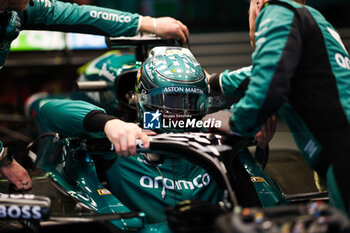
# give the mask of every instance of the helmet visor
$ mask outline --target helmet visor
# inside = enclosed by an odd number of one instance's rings
[[[139,103],[150,110],[161,110],[165,112],[174,113],[185,113],[193,115],[203,115],[206,113],[208,104],[208,97],[205,90],[196,87],[186,86],[172,86],[166,87],[152,89],[147,92],[139,94],[138,99]]]

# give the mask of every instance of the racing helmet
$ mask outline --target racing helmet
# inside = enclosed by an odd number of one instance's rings
[[[208,83],[204,72],[201,66],[196,60],[192,54],[188,49],[179,47],[155,47],[150,52],[149,56],[138,71],[136,84],[137,108],[138,119],[145,129],[145,114],[151,112],[159,112],[161,115],[162,123],[167,122],[167,127],[164,125],[155,131],[185,131],[194,130],[193,127],[187,127],[193,125],[194,121],[202,119],[207,112],[208,106]],[[186,125],[189,121],[193,124]]]

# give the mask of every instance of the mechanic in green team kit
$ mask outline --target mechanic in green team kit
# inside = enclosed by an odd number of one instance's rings
[[[338,208],[349,214],[350,203],[349,182],[350,176],[347,166],[350,162],[350,129],[349,125],[350,119],[350,59],[339,35],[332,25],[317,11],[313,8],[296,3],[290,0],[251,0],[249,17],[250,27],[250,37],[255,49],[252,55],[252,66],[232,72],[226,71],[218,75],[212,75],[209,82],[211,89],[226,95],[235,95],[240,86],[248,84],[248,88],[243,98],[228,111],[222,111],[206,117],[214,117],[225,122],[220,130],[245,136],[254,135],[261,127],[268,117],[278,112],[289,127],[292,133],[296,143],[309,166],[317,171],[322,176],[326,178],[331,202]]]
[[[54,0],[37,0],[29,2],[29,0],[0,0],[0,70],[3,66],[10,50],[11,43],[18,35],[21,30],[29,29],[34,30],[48,30],[94,34],[109,36],[133,36],[140,32],[154,33],[159,36],[166,38],[172,38],[179,39],[185,42],[189,33],[187,27],[179,21],[169,17],[154,18],[105,8],[84,5],[80,6],[76,4],[66,3]],[[31,180],[24,168],[13,159],[12,154],[8,154],[2,143],[0,143],[0,172],[14,185],[16,189],[29,189],[33,186]]]

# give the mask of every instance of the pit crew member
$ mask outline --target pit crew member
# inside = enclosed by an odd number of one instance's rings
[[[0,69],[3,67],[8,55],[12,41],[17,38],[20,31],[28,29],[33,30],[48,30],[94,34],[109,36],[133,36],[140,32],[154,33],[159,36],[166,38],[172,38],[181,39],[184,43],[189,33],[187,27],[179,21],[169,17],[154,18],[110,9],[93,6],[72,4],[54,0],[36,0],[32,1],[26,0],[0,0]],[[0,161],[4,161],[0,165],[0,171],[8,180],[14,184],[16,189],[29,189],[33,186],[30,177],[23,167],[15,161],[12,164],[12,155],[8,155],[1,142],[0,147]]]
[[[348,186],[349,175],[346,166],[350,161],[348,154],[350,150],[350,132],[349,128],[350,114],[349,102],[350,96],[349,90],[350,86],[350,59],[347,51],[339,35],[333,26],[316,10],[310,7],[301,5],[289,0],[251,0],[249,17],[251,42],[255,47],[252,66],[235,72],[214,76],[210,80],[211,88],[226,94],[233,94],[237,91],[240,84],[247,84],[246,77],[250,77],[248,88],[243,98],[228,111],[220,112],[208,117],[220,117],[228,124],[220,130],[246,136],[255,134],[261,127],[263,122],[274,113],[278,112],[289,127],[293,135],[295,141],[308,165],[327,179],[328,189],[331,201],[337,208],[349,213],[350,197]]]

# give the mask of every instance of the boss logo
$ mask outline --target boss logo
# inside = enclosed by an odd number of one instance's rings
[[[36,220],[43,219],[48,219],[50,214],[51,201],[48,197],[40,196],[36,196],[32,194],[24,194],[26,195],[18,194],[6,194],[0,193],[0,219],[32,219]]]
[[[40,206],[31,206],[23,205],[25,206],[9,205],[11,206],[0,205],[0,219],[10,218],[11,219],[42,219],[41,208]]]
[[[25,199],[30,200],[35,198],[36,197],[32,194],[8,194],[0,193],[0,200],[1,198],[4,199],[8,198],[13,199]]]

